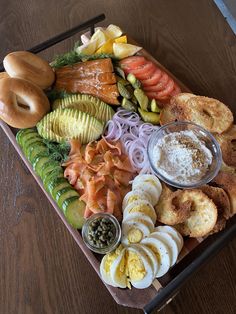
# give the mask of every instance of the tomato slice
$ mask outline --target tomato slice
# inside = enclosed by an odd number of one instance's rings
[[[175,85],[174,81],[170,78],[167,84],[163,90],[157,93],[157,98],[162,98],[166,96],[170,96],[173,91],[175,87]]]
[[[159,81],[161,77],[163,72],[158,68],[156,68],[156,69],[152,76],[149,78],[142,81],[142,86],[144,87],[153,86],[151,85],[156,85]]]
[[[165,89],[165,87],[167,84],[169,80],[169,76],[166,73],[162,72],[162,75],[158,83],[155,85],[143,87],[145,91],[150,92],[159,92]]]
[[[179,86],[175,83],[175,86],[173,90],[170,94],[172,96],[174,96],[182,92],[181,91],[181,90]]]
[[[151,62],[150,61],[145,64],[140,66],[135,69],[133,69],[131,73],[134,74],[135,77],[140,80],[150,77],[155,71],[156,68],[155,65]]]
[[[124,59],[122,59],[119,63],[122,69],[126,70],[130,72],[132,70],[137,68],[138,67],[147,63],[147,59],[145,57],[141,56],[131,56],[133,57],[128,57]]]

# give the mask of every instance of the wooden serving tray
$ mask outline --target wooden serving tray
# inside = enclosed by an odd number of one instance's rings
[[[194,271],[195,271],[205,262],[222,248],[236,233],[236,216],[229,220],[225,229],[219,233],[204,239],[202,238],[195,239],[191,238],[186,239],[178,260],[177,264],[169,270],[167,274],[157,280],[156,278],[153,283],[149,288],[141,290],[133,288],[131,290],[125,289],[115,288],[104,283],[111,295],[118,304],[134,308],[143,309],[145,313],[149,313],[155,308],[159,308],[172,298],[177,292],[180,287]],[[72,227],[66,220],[63,213],[58,207],[51,195],[47,193],[40,178],[34,171],[30,163],[24,155],[16,141],[15,137],[17,130],[8,126],[7,124],[0,120],[0,125],[3,130],[11,142],[29,170],[43,191],[57,213],[91,264],[96,272],[100,276],[99,270],[100,262],[102,256],[93,253],[87,248],[82,239],[80,232]],[[189,92],[189,89],[176,78],[156,60],[145,50],[143,49],[138,53],[144,56],[153,62],[160,68],[166,71],[179,85],[182,91]],[[43,50],[41,45],[37,45],[41,48],[36,52]],[[66,31],[67,37],[63,38],[69,37]],[[135,42],[131,40],[128,42]],[[33,48],[31,51],[35,51]]]

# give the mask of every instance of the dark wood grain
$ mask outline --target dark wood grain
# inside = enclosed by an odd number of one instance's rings
[[[212,1],[203,0],[195,1],[182,0],[154,1],[124,1],[65,1],[35,1],[31,0],[17,1],[2,0],[0,4],[0,60],[9,51],[28,48],[76,25],[95,15],[103,12],[107,15],[106,23],[118,24],[194,92],[218,98],[230,106],[236,112],[236,39],[226,22]],[[56,214],[38,186],[23,164],[5,135],[0,130],[0,168],[1,172],[0,181],[0,279],[0,314],[71,313],[141,313],[141,311],[124,308],[116,304]],[[236,307],[236,253],[236,240],[233,240],[210,262],[187,282],[173,301],[163,309],[161,313],[236,313]],[[57,53],[70,48],[74,40],[68,40],[43,54],[49,60]]]

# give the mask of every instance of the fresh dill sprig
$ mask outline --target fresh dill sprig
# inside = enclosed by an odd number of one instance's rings
[[[62,99],[67,97],[73,94],[74,93],[69,93],[65,91],[59,91],[55,89],[52,89],[48,91],[47,90],[46,94],[50,102],[51,103],[55,101],[57,99]]]
[[[47,147],[47,154],[50,159],[55,160],[60,162],[64,162],[68,157],[70,150],[70,144],[67,142],[58,143],[50,141],[46,139],[43,140],[44,143]]]

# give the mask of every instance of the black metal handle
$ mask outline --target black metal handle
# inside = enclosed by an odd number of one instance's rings
[[[94,32],[94,28],[95,24],[104,20],[105,18],[105,14],[101,14],[87,21],[64,32],[37,45],[27,50],[33,53],[38,53],[49,48],[50,47],[74,35],[79,32],[88,28],[90,28],[92,34]],[[2,62],[0,65],[0,72],[4,71],[4,68]]]

